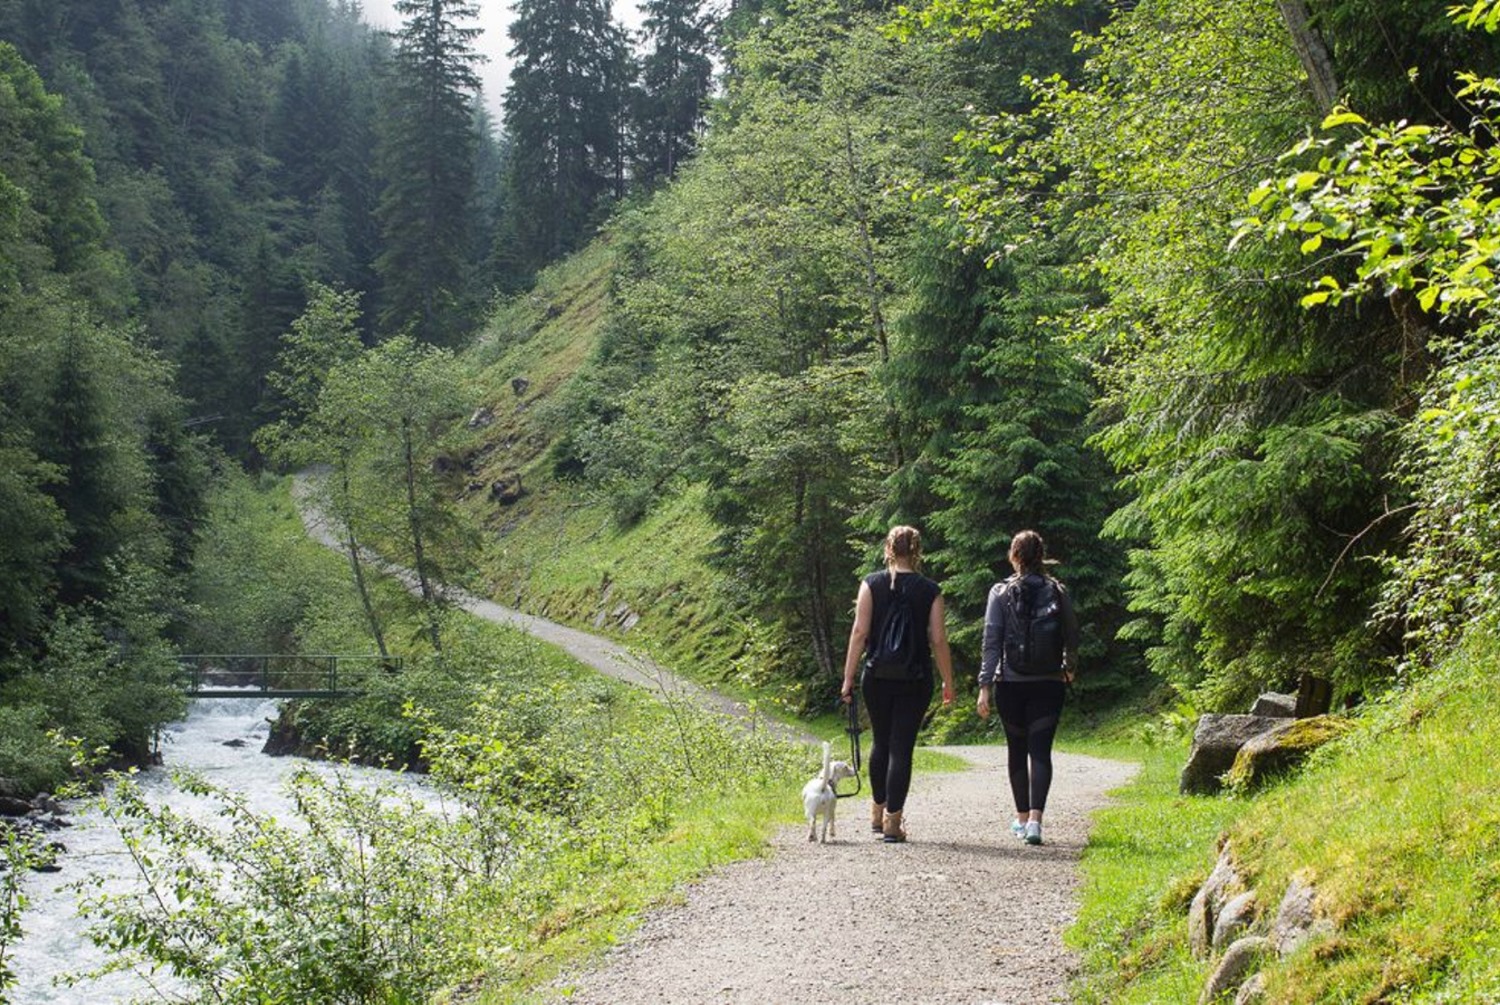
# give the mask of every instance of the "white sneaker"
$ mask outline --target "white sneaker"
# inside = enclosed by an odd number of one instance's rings
[[[1013,835],[1018,839],[1024,839],[1025,835],[1025,826],[1020,820],[1013,820],[1010,825],[1010,829]]]
[[[1042,845],[1041,825],[1039,821],[1028,821],[1024,827],[1024,841],[1030,845]]]

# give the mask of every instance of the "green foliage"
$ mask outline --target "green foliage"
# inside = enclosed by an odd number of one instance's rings
[[[1332,306],[1383,297],[1410,333],[1407,356],[1426,379],[1412,417],[1403,424],[1402,442],[1407,449],[1400,471],[1412,497],[1408,535],[1417,545],[1389,565],[1394,574],[1385,591],[1384,615],[1401,623],[1418,662],[1430,663],[1451,648],[1469,626],[1489,627],[1497,566],[1496,490],[1489,461],[1495,445],[1497,288],[1492,262],[1500,242],[1492,221],[1496,201],[1491,194],[1500,166],[1488,140],[1500,108],[1500,80],[1464,73],[1454,94],[1474,110],[1469,129],[1405,122],[1373,125],[1351,110],[1338,108],[1323,121],[1323,130],[1293,147],[1285,157],[1294,174],[1265,181],[1248,195],[1255,214],[1242,222],[1241,236],[1258,232],[1273,240],[1297,237],[1303,254],[1353,259],[1352,276],[1331,271],[1317,279],[1301,300],[1304,307]],[[1482,7],[1454,8],[1452,16],[1473,26],[1487,15]]]
[[[692,153],[703,125],[713,75],[716,17],[701,0],[649,0],[643,6],[642,37],[651,49],[640,58],[639,84],[630,109],[638,131],[633,143],[634,181],[647,187],[671,178]]]

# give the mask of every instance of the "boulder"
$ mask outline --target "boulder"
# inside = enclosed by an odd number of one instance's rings
[[[1266,984],[1266,979],[1263,973],[1256,973],[1241,986],[1234,1000],[1234,1005],[1255,1005],[1265,1000]]]
[[[1212,937],[1216,927],[1217,918],[1227,902],[1243,888],[1234,864],[1231,848],[1226,843],[1212,872],[1194,897],[1189,909],[1189,943],[1192,951],[1199,959],[1207,956],[1213,944]]]
[[[1297,696],[1293,694],[1284,694],[1272,692],[1268,692],[1260,695],[1253,704],[1249,714],[1277,718],[1294,718],[1296,712]]]
[[[1215,919],[1211,941],[1212,948],[1216,950],[1223,948],[1245,933],[1255,918],[1257,903],[1255,891],[1247,891],[1236,896],[1229,900],[1218,913]]]
[[[1238,988],[1261,960],[1273,952],[1270,940],[1261,936],[1245,936],[1231,944],[1208,980],[1200,997],[1200,1005],[1207,1005],[1232,989]]]
[[[12,796],[0,796],[0,816],[13,817],[22,817],[31,813],[34,808],[30,801]]]
[[[1316,911],[1316,891],[1310,879],[1302,874],[1292,876],[1270,929],[1269,938],[1279,955],[1284,956],[1294,952],[1311,937],[1331,934],[1334,930],[1332,922],[1318,917]]]
[[[1349,720],[1341,717],[1323,715],[1310,718],[1289,720],[1271,720],[1274,725],[1269,731],[1246,742],[1236,755],[1225,780],[1228,786],[1237,791],[1250,791],[1300,765],[1312,751],[1349,731],[1352,726]]]
[[[1246,743],[1276,727],[1282,720],[1262,716],[1208,713],[1199,718],[1187,762],[1180,776],[1179,789],[1183,794],[1214,794],[1222,788],[1221,778],[1232,766],[1240,750]]]
[[[526,378],[520,376],[512,378],[511,383],[514,395],[518,398],[525,394],[530,385],[530,381]]]

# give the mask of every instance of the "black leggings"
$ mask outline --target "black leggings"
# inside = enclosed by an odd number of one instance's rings
[[[869,762],[871,792],[874,802],[883,804],[888,812],[901,812],[910,787],[913,753],[921,723],[931,701],[934,685],[930,676],[917,680],[880,680],[867,675],[862,684],[862,691],[872,728],[872,740]]]
[[[1008,756],[1008,774],[1017,812],[1023,815],[1032,810],[1043,811],[1053,776],[1051,749],[1064,701],[1065,685],[1056,679],[1019,682],[1000,681],[995,686],[997,708],[1006,733]]]

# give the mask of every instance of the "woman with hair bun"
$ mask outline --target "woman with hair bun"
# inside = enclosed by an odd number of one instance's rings
[[[853,624],[848,642],[841,695],[845,703],[851,700],[857,670],[864,664],[861,688],[873,731],[869,762],[872,808],[871,829],[888,844],[906,841],[903,819],[917,735],[932,697],[934,661],[942,680],[942,701],[946,706],[954,701],[954,683],[940,586],[921,574],[921,537],[916,528],[898,525],[889,531],[884,544],[885,569],[866,576],[859,587]],[[897,605],[905,605],[910,627],[909,651],[904,660],[876,659],[883,628]]]
[[[1052,778],[1051,749],[1064,702],[1065,686],[1074,679],[1079,633],[1075,612],[1064,585],[1044,572],[1045,545],[1041,536],[1031,529],[1015,534],[1008,555],[1015,575],[991,587],[984,624],[977,713],[987,720],[993,707],[997,708],[1006,734],[1009,780],[1017,812],[1011,831],[1030,845],[1042,844],[1041,822]]]

